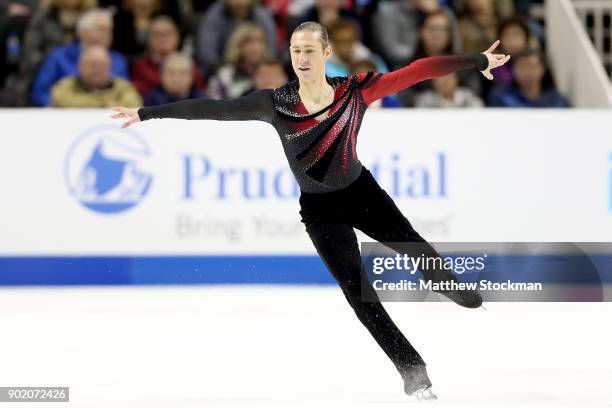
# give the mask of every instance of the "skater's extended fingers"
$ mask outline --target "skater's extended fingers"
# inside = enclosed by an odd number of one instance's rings
[[[491,53],[497,46],[500,42],[500,40],[496,40],[485,53]]]
[[[498,67],[503,65],[510,59],[510,55],[508,55],[500,59],[495,60],[494,63],[495,66]]]
[[[130,116],[129,115],[129,120],[123,124],[122,128],[128,127],[129,126],[137,122],[140,122],[140,117],[136,113]]]
[[[117,112],[110,117],[112,118],[117,118],[126,117],[126,108],[122,107],[117,107],[113,108],[113,111]]]
[[[484,71],[482,72],[485,77],[489,80],[492,80],[493,79],[493,75],[489,72],[491,71]]]

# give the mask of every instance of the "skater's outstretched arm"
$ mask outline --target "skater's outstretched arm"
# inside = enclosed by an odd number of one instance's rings
[[[129,119],[121,126],[125,128],[137,122],[156,118],[193,119],[224,120],[224,121],[257,120],[271,123],[274,116],[274,110],[271,89],[266,89],[253,92],[245,96],[229,100],[221,100],[206,98],[189,99],[158,106],[133,109],[121,107],[114,108],[115,113],[110,117],[116,119]]]
[[[493,76],[490,70],[505,64],[511,56],[502,54],[492,54],[493,50],[498,46],[498,39],[489,49],[482,53],[429,57],[419,59],[404,67],[388,73],[378,74],[378,78],[371,80],[371,85],[365,84],[361,92],[367,105],[383,97],[391,95],[424,80],[444,76],[456,71],[468,68],[478,68],[485,77],[491,80]],[[368,73],[363,73],[358,75],[361,81]]]

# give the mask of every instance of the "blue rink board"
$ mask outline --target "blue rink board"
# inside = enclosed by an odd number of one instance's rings
[[[256,256],[235,256],[177,257],[159,256],[117,257],[113,256],[63,257],[0,257],[0,285],[124,285],[137,284],[141,285],[158,284],[336,284],[334,279],[317,256],[299,256],[260,255]],[[580,262],[572,262],[571,257],[506,255],[498,258],[484,278],[494,281],[503,281],[507,279],[522,282],[579,283],[612,283],[612,255],[591,255],[585,266],[583,257]],[[463,274],[461,280],[470,281],[481,279],[483,275]],[[388,279],[403,278],[398,272],[389,272]]]
[[[138,257],[0,257],[0,285],[67,285],[82,284],[89,285],[142,284],[233,284],[239,283],[264,284],[331,284],[335,282],[318,257],[314,256],[218,256],[196,257],[170,257],[140,256]]]

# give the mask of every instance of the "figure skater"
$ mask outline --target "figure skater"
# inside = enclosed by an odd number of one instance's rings
[[[325,62],[333,55],[326,29],[318,23],[306,22],[297,27],[291,35],[290,48],[292,66],[297,78],[278,88],[259,90],[233,100],[191,99],[159,106],[134,109],[118,107],[111,117],[127,119],[121,127],[127,127],[137,122],[157,118],[264,121],[272,125],[279,135],[287,159],[300,188],[300,214],[306,230],[323,262],[334,277],[357,316],[393,363],[403,379],[405,393],[421,399],[435,399],[423,359],[393,322],[371,286],[362,284],[363,266],[354,227],[391,248],[398,250],[392,243],[419,242],[429,249],[430,254],[437,255],[434,249],[417,233],[386,192],[380,187],[371,173],[357,158],[356,150],[357,136],[366,107],[376,100],[395,93],[423,80],[444,76],[461,69],[476,68],[489,80],[494,79],[491,70],[506,63],[511,56],[493,53],[500,40],[482,53],[421,58],[406,66],[389,73],[366,72],[342,77],[328,77],[325,73]],[[477,308],[483,303],[479,292],[468,290],[437,291],[464,307]],[[448,271],[421,269],[422,277],[425,281],[458,280],[454,274]]]

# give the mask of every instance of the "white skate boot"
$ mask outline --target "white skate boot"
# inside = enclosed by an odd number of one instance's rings
[[[402,375],[404,382],[404,390],[407,395],[416,397],[418,401],[433,400],[437,399],[437,397],[431,390],[432,384],[428,377],[426,369],[424,365],[416,365],[418,366],[413,366],[406,370]]]
[[[418,401],[433,400],[437,399],[437,395],[436,395],[432,392],[430,387],[425,387],[427,388],[422,388],[414,392],[412,395],[416,397]]]

